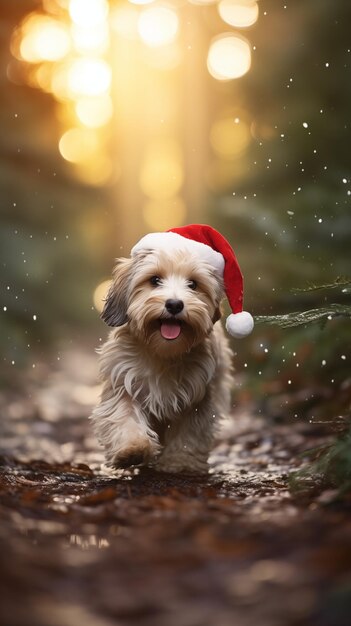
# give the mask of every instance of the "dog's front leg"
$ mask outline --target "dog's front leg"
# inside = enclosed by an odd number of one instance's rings
[[[155,458],[159,450],[158,436],[149,426],[140,406],[125,393],[117,394],[117,398],[112,393],[104,393],[101,402],[94,411],[93,416],[94,427],[97,437],[105,449],[107,464],[114,467],[125,468],[135,465],[143,465]]]
[[[208,470],[208,456],[213,444],[214,434],[214,427],[215,417],[209,401],[203,400],[201,404],[188,413],[188,412],[171,422],[166,430],[164,447],[160,456],[155,465],[156,470],[172,473],[178,473],[205,474]]]

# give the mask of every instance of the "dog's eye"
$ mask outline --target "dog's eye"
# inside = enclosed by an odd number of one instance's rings
[[[159,286],[161,283],[161,278],[157,276],[152,276],[150,279],[150,281],[151,285],[155,286]]]
[[[188,283],[188,287],[193,290],[196,290],[197,286],[197,282],[194,280],[189,280]]]

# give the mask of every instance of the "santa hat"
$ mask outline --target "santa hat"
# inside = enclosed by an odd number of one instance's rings
[[[141,238],[131,251],[132,256],[143,250],[158,250],[163,249],[169,251],[182,249],[196,255],[210,264],[220,275],[224,280],[225,291],[232,311],[226,321],[226,328],[229,334],[237,338],[242,338],[251,333],[254,323],[251,314],[243,310],[243,277],[233,250],[228,241],[217,231],[208,225],[192,224],[183,227],[174,228],[162,233],[150,233]]]

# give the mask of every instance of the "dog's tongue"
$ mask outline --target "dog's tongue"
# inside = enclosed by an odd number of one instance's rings
[[[171,320],[164,320],[162,321],[161,322],[161,326],[160,331],[163,338],[170,340],[176,339],[180,334],[181,330],[181,326],[180,326],[179,322]]]

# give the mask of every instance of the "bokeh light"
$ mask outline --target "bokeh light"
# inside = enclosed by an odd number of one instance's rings
[[[185,176],[183,154],[186,150],[180,132],[183,122],[179,116],[180,98],[176,95],[185,84],[177,67],[184,67],[198,43],[192,23],[186,22],[185,32],[180,34],[180,18],[183,14],[183,3],[162,5],[149,0],[131,0],[121,3],[111,3],[106,0],[47,0],[42,11],[29,14],[14,31],[11,44],[12,53],[18,59],[32,63],[25,71],[27,84],[52,94],[59,103],[56,113],[60,136],[59,151],[63,159],[72,164],[71,171],[76,178],[89,185],[115,184],[121,178],[121,186],[125,183],[123,163],[116,165],[129,151],[126,145],[132,127],[140,123],[135,117],[141,90],[152,84],[152,100],[146,101],[143,120],[140,124],[141,162],[135,151],[131,150],[141,209],[144,222],[151,228],[163,229],[187,220],[187,205],[194,203],[183,186]],[[251,53],[249,42],[237,32],[227,32],[209,41],[203,36],[200,55],[190,57],[197,62],[197,81],[205,81],[207,47],[207,69],[218,81],[227,81],[244,75],[250,69]],[[213,156],[213,166],[204,158],[200,168],[212,170],[211,179],[228,180],[223,172],[227,165],[244,152],[252,138],[246,118],[236,125],[234,116],[226,110],[203,130],[203,148]],[[255,0],[220,0],[220,17],[236,27],[247,27],[257,19],[258,9]],[[215,0],[190,0],[193,12],[212,11],[216,27],[220,26]],[[7,72],[21,83],[21,76],[15,67]],[[202,156],[194,152],[193,159],[199,168]],[[118,134],[111,143],[111,132],[114,128]],[[131,193],[126,191],[127,204]],[[113,118],[116,124],[109,127]],[[112,72],[115,78],[113,89]]]
[[[52,62],[60,60],[68,53],[71,45],[69,34],[65,25],[57,20],[47,16],[33,14],[23,23],[23,33],[19,49],[21,57],[27,62],[36,63],[43,61],[50,61]]]
[[[103,54],[108,50],[109,44],[109,31],[107,23],[97,25],[96,27],[83,28],[76,25],[72,27],[72,34],[73,44],[76,51],[82,54],[87,53]]]
[[[215,153],[222,158],[227,159],[231,159],[246,149],[250,141],[251,135],[249,127],[244,121],[241,121],[237,118],[227,117],[217,120],[212,126],[210,134],[210,143]]]
[[[104,22],[107,16],[109,8],[107,0],[70,0],[69,5],[69,13],[73,22],[79,26],[86,27],[95,27]]]
[[[104,301],[106,298],[109,289],[111,284],[111,280],[106,280],[97,285],[97,286],[94,291],[93,296],[93,302],[96,309],[99,313],[101,313],[103,309],[104,305]]]
[[[189,0],[190,3],[196,5],[201,5],[203,6],[213,4],[217,2],[217,0]]]
[[[139,5],[145,5],[150,4],[154,2],[154,0],[129,0],[132,4]]]
[[[71,89],[69,85],[69,72],[71,68],[71,63],[67,62],[65,62],[55,65],[51,71],[51,86],[50,88],[56,99],[60,101],[69,101],[72,97],[72,93]]]
[[[98,140],[96,134],[92,131],[80,128],[72,128],[65,132],[62,136],[59,142],[59,151],[65,160],[75,163],[83,162],[90,159],[98,149]]]
[[[71,65],[68,74],[68,85],[72,94],[77,95],[83,95],[92,96],[99,95],[108,91],[111,83],[111,69],[107,62],[102,59],[98,59],[85,57],[76,59]]]
[[[87,97],[79,99],[76,103],[75,108],[77,116],[82,123],[83,124],[91,128],[97,128],[106,125],[112,117],[113,111],[113,104],[110,96],[105,94],[104,96],[89,98]]]
[[[50,63],[43,63],[35,68],[35,76],[36,82],[38,87],[44,91],[49,92],[51,91],[52,75],[52,68]]]
[[[230,33],[226,33],[214,39],[210,46],[207,61],[207,66],[211,75],[218,80],[224,81],[238,78],[244,75],[250,69],[251,63],[251,52],[249,42],[244,38],[238,35],[234,35]]]
[[[179,23],[177,14],[172,9],[165,7],[151,7],[141,12],[138,22],[138,31],[140,36],[144,43],[151,47],[159,47],[171,43],[176,37],[178,30]]]
[[[241,28],[246,28],[252,26],[257,21],[259,13],[259,8],[257,2],[254,0],[220,0],[218,7],[218,11],[221,18],[229,25]]]

